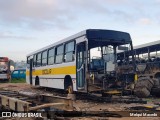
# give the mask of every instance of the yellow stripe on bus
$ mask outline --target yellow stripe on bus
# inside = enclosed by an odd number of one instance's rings
[[[36,76],[41,75],[54,75],[67,74],[65,75],[70,74],[76,74],[76,66],[68,66],[66,67],[53,68],[49,68],[37,70],[33,70],[33,71],[32,75]],[[29,76],[29,72],[27,69],[26,74],[28,76]]]

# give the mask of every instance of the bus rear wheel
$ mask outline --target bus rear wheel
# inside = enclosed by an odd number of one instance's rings
[[[35,86],[39,86],[39,78],[40,77],[36,76],[35,81]]]

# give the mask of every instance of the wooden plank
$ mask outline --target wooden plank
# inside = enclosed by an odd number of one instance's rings
[[[63,103],[46,103],[48,104],[38,105],[40,106],[30,107],[29,109],[30,111],[37,110],[49,107],[56,107],[57,109],[57,106],[62,105],[66,105]]]
[[[33,94],[29,95],[31,94],[24,95],[17,93],[16,97],[7,96],[7,92],[5,95],[1,94],[0,95],[0,100],[1,100],[0,104],[6,108],[16,111],[25,111],[25,112],[33,110],[37,110],[49,107],[52,108],[58,109],[61,110],[73,110],[73,102],[70,98],[57,96],[50,95],[46,95],[42,94],[41,95]],[[35,105],[31,107],[32,103],[32,102],[36,103]],[[30,100],[28,101],[23,101],[25,100]],[[36,105],[39,103],[41,105]],[[45,103],[47,104],[42,104]],[[32,97],[29,97],[30,96]],[[16,98],[17,97],[19,98]],[[31,99],[28,99],[29,98]]]
[[[29,107],[29,106],[31,103],[17,99],[18,98],[12,98],[7,96],[1,95],[0,94],[1,101],[1,105],[12,110],[21,111],[28,111]]]

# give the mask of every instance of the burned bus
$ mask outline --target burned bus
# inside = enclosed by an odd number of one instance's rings
[[[134,83],[134,77],[130,79],[130,83],[124,78],[120,77],[124,75],[118,73],[117,64],[117,51],[126,49],[133,51],[132,41],[129,33],[119,31],[98,29],[88,29],[83,31],[62,40],[57,42],[38,50],[27,55],[27,60],[26,81],[30,84],[36,86],[42,86],[47,87],[67,90],[71,92],[75,91],[88,92],[92,93],[93,92],[99,92],[103,93],[108,92],[111,90],[119,89],[121,91],[130,86],[130,84]],[[134,76],[134,71],[132,71],[131,76]],[[134,57],[132,54],[132,58],[134,62]],[[115,91],[118,93],[120,91]]]
[[[160,90],[160,40],[156,41],[155,41],[148,43],[136,46],[135,45],[133,52],[134,50],[135,66],[135,71],[137,75],[137,79],[138,81],[136,82],[134,91],[137,96],[140,97],[148,97],[149,95],[153,95],[160,96],[159,94]],[[126,51],[118,53],[118,58],[119,64],[118,62],[119,69],[124,68],[126,68],[126,71],[129,72],[132,70],[128,68],[131,68],[132,64],[131,55],[132,51]]]

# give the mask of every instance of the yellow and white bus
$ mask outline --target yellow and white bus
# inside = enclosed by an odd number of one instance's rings
[[[89,91],[99,89],[106,89],[105,82],[95,76],[101,76],[105,74],[109,74],[113,73],[116,69],[116,60],[117,48],[120,46],[128,45],[130,49],[133,49],[132,42],[129,34],[125,32],[116,31],[112,30],[94,29],[87,29],[60,41],[50,45],[31,53],[27,55],[27,61],[26,80],[28,84],[53,88],[61,89],[65,89],[72,88],[73,91]],[[94,77],[93,75],[94,72]]]

